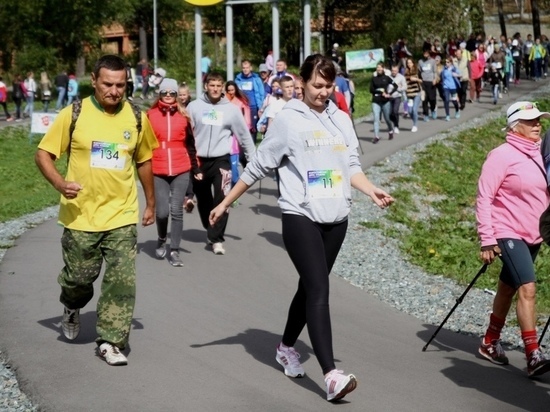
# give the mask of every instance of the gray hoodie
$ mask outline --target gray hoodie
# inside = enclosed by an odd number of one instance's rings
[[[328,101],[326,110],[321,114],[312,111],[303,102],[292,98],[274,120],[251,162],[246,167],[241,178],[247,185],[251,185],[274,169],[278,170],[280,195],[278,203],[283,213],[301,215],[319,223],[335,223],[345,220],[349,214],[351,203],[351,176],[357,173],[362,173],[358,152],[358,141],[350,117],[340,110],[332,101]]]
[[[223,96],[219,102],[215,104],[211,103],[206,92],[200,97],[187,105],[187,111],[190,117],[195,137],[195,143],[197,151],[197,156],[207,158],[212,158],[224,156],[230,154],[231,144],[231,135],[235,135],[240,145],[243,149],[247,160],[250,160],[255,150],[254,144],[243,115],[236,106]]]

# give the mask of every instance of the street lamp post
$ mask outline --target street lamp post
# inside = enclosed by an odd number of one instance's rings
[[[157,0],[153,0],[153,54],[154,52],[153,61],[155,71],[157,69],[158,59],[158,43],[157,22]]]

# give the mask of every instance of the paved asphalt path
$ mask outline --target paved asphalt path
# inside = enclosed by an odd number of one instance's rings
[[[436,329],[394,309],[336,276],[331,277],[331,310],[337,367],[357,375],[359,382],[358,389],[336,405],[326,402],[322,375],[305,330],[296,345],[307,373],[306,378],[294,380],[285,376],[274,358],[290,302],[297,284],[297,276],[282,246],[280,216],[276,201],[276,187],[272,179],[266,178],[250,190],[231,213],[227,230],[226,256],[215,256],[205,245],[205,232],[200,226],[197,211],[185,215],[182,257],[186,266],[178,269],[154,258],[155,226],[139,229],[137,299],[127,367],[110,367],[95,354],[95,299],[82,310],[82,332],[75,342],[67,343],[59,330],[62,310],[56,278],[62,264],[60,246],[61,227],[51,220],[25,233],[6,254],[0,266],[0,348],[7,353],[23,388],[44,411],[187,411],[196,412],[247,411],[424,411],[548,411],[550,402],[550,375],[532,381],[526,377],[524,355],[516,351],[509,353],[511,365],[507,367],[493,365],[477,356],[478,339],[442,330],[425,353],[421,349]],[[377,146],[372,144],[372,123],[360,123],[357,128],[364,152],[362,159],[364,168],[402,148],[495,108],[486,96],[485,103],[468,105],[460,120],[442,121],[442,107],[439,120],[419,124],[419,133],[410,133],[411,120],[402,120],[402,132],[391,142],[384,138]],[[524,82],[501,101],[506,105],[540,85],[533,82]],[[365,254],[372,248],[382,245],[365,245]],[[451,307],[455,302],[442,302],[442,307]]]

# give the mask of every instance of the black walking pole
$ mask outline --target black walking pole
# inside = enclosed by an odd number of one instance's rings
[[[460,297],[456,299],[456,303],[432,336],[423,348],[422,351],[426,351],[427,347],[436,336],[440,330],[455,310],[472,287],[480,276],[487,270],[488,264],[484,264],[465,290]]]
[[[544,336],[550,324],[550,318],[549,318],[544,327],[541,335],[539,339],[538,344],[540,346]]]

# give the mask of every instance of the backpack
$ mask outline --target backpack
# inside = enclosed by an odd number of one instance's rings
[[[72,112],[71,121],[69,129],[69,145],[67,151],[67,165],[69,161],[71,142],[73,133],[82,108],[82,100],[77,100],[72,103]],[[139,135],[141,133],[142,127],[141,109],[136,105],[131,102],[127,101],[125,103],[130,105],[134,114],[136,122],[136,128]]]

